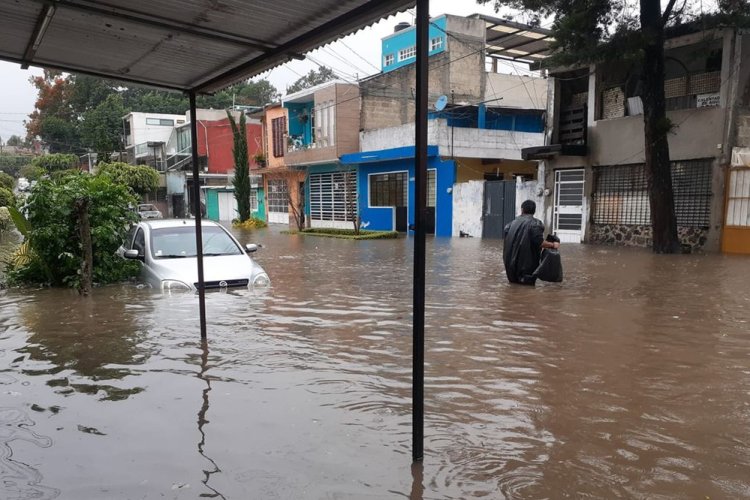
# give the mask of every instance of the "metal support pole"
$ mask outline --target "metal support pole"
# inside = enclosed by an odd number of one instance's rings
[[[203,252],[200,195],[199,160],[197,130],[196,101],[195,92],[191,91],[189,94],[190,116],[191,146],[192,156],[193,196],[193,206],[195,225],[195,233],[197,257],[198,281],[197,286],[198,290],[201,339],[206,340],[206,321]]]
[[[421,461],[423,457],[424,425],[424,333],[425,311],[425,242],[427,155],[427,133],[428,57],[429,0],[416,0],[416,88],[415,147],[415,199],[416,197],[414,244],[413,309],[413,445],[412,457],[414,461]]]

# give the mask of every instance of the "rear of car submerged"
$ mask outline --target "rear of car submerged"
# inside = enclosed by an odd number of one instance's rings
[[[141,277],[149,286],[166,291],[195,291],[198,287],[197,261],[195,248],[195,220],[160,220],[156,221],[142,221],[132,228],[125,243],[119,251],[124,258],[139,260],[142,264]],[[270,280],[264,270],[247,253],[255,252],[259,246],[251,244],[244,247],[223,227],[211,221],[202,221],[204,280],[205,289],[254,288],[267,288],[270,284]]]

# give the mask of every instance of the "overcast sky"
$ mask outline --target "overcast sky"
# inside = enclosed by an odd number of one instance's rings
[[[311,52],[305,61],[292,61],[261,76],[267,78],[284,94],[287,85],[313,69],[318,69],[318,63],[332,67],[341,78],[350,81],[379,72],[380,63],[380,39],[393,32],[393,27],[400,21],[413,22],[413,13],[404,13],[381,21],[375,25],[321,49]],[[34,108],[36,91],[28,81],[29,76],[41,74],[41,70],[33,67],[27,70],[21,70],[19,65],[0,61],[0,136],[4,141],[13,134],[25,137],[23,122]],[[488,5],[478,5],[475,0],[431,0],[431,17],[445,13],[464,15],[479,13],[495,15],[493,8]]]

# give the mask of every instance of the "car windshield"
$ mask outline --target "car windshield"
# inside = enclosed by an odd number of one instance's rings
[[[196,256],[195,229],[191,226],[180,226],[151,229],[151,251],[154,258],[183,258]],[[222,228],[214,226],[202,226],[203,250],[204,256],[233,255],[238,255],[243,253],[241,249]]]
[[[138,210],[141,211],[155,211],[156,209],[153,205],[147,204],[142,204],[138,206]]]

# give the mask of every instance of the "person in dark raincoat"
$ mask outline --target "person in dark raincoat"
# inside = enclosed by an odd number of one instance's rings
[[[544,237],[544,223],[533,217],[537,206],[533,200],[525,200],[521,206],[522,213],[512,222],[505,227],[504,253],[503,258],[507,277],[510,282],[529,285],[534,285],[537,279],[533,274],[539,265],[542,248],[559,249],[559,242],[546,241]]]

